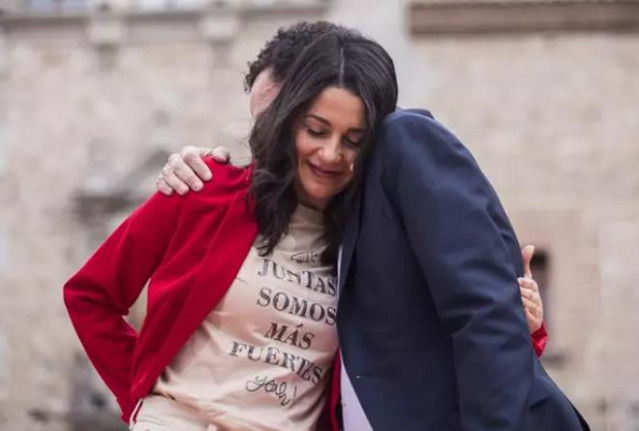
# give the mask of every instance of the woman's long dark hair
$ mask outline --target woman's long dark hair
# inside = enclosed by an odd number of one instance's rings
[[[253,201],[262,242],[259,246],[261,255],[270,254],[288,227],[292,215],[297,205],[297,200],[293,185],[297,172],[297,156],[293,134],[295,121],[302,115],[316,97],[326,88],[335,87],[346,89],[359,97],[365,106],[366,132],[356,158],[353,181],[345,190],[332,199],[325,211],[325,237],[329,244],[322,257],[322,262],[333,265],[341,239],[343,219],[347,202],[351,201],[362,177],[362,165],[374,142],[376,133],[383,119],[395,110],[398,90],[393,61],[385,50],[378,44],[351,30],[341,28],[317,39],[305,49],[293,65],[276,98],[257,120],[250,135],[249,141],[254,161],[254,171],[249,196]]]

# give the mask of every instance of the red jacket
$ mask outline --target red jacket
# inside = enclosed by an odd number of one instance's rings
[[[101,246],[82,268],[64,285],[64,299],[72,322],[91,361],[121,406],[123,420],[128,421],[138,400],[148,394],[159,376],[189,338],[228,290],[257,236],[257,223],[245,199],[250,183],[251,170],[217,164],[209,159],[207,163],[213,172],[214,180],[208,183],[201,192],[185,196],[156,194],[135,210]],[[143,327],[138,333],[123,319],[149,279],[147,311]],[[329,404],[331,429],[337,431],[336,407],[339,397],[339,354],[334,365]],[[532,340],[538,355],[544,348],[546,335],[539,332]]]

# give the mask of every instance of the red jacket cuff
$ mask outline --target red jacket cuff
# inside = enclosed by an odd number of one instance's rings
[[[127,425],[130,421],[131,417],[134,412],[136,406],[136,402],[135,402],[129,398],[121,399],[123,398],[118,398],[117,401],[120,407],[121,411],[121,418]]]
[[[541,357],[545,349],[548,339],[548,334],[545,326],[545,322],[542,322],[542,326],[535,332],[531,335],[532,341],[533,346],[537,356]]]

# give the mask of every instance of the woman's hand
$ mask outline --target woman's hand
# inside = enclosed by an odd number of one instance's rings
[[[518,279],[524,310],[530,333],[532,334],[539,330],[543,323],[543,304],[537,283],[533,278],[531,267],[531,263],[534,252],[534,246],[529,245],[522,248],[522,253],[524,268],[524,277]]]
[[[186,146],[178,153],[174,153],[170,155],[167,162],[158,177],[156,184],[157,190],[168,196],[175,191],[183,196],[191,190],[196,191],[200,191],[203,186],[203,181],[209,181],[212,177],[211,172],[202,159],[204,157],[212,157],[217,161],[221,163],[228,163],[230,159],[230,152],[224,147],[218,147],[212,150],[207,148],[198,148],[191,146]]]

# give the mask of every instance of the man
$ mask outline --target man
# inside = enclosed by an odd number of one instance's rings
[[[342,374],[343,423],[346,431],[375,429],[560,430],[587,429],[586,424],[545,373],[531,351],[525,320],[536,338],[544,340],[533,344],[540,354],[545,341],[541,302],[529,269],[533,247],[523,249],[527,277],[519,278],[520,294],[513,288],[523,270],[516,238],[496,195],[466,149],[425,111],[398,111],[387,119],[378,147],[370,159],[362,192],[346,226],[340,265],[338,329],[345,368]],[[297,53],[319,35],[337,28],[330,23],[302,24],[279,32],[251,65],[246,83],[251,92],[251,114],[257,116],[273,99]],[[210,180],[210,173],[198,157],[212,152],[187,148],[179,155],[172,155],[158,182],[158,189],[170,195],[172,188],[182,194],[203,187],[198,177]]]

